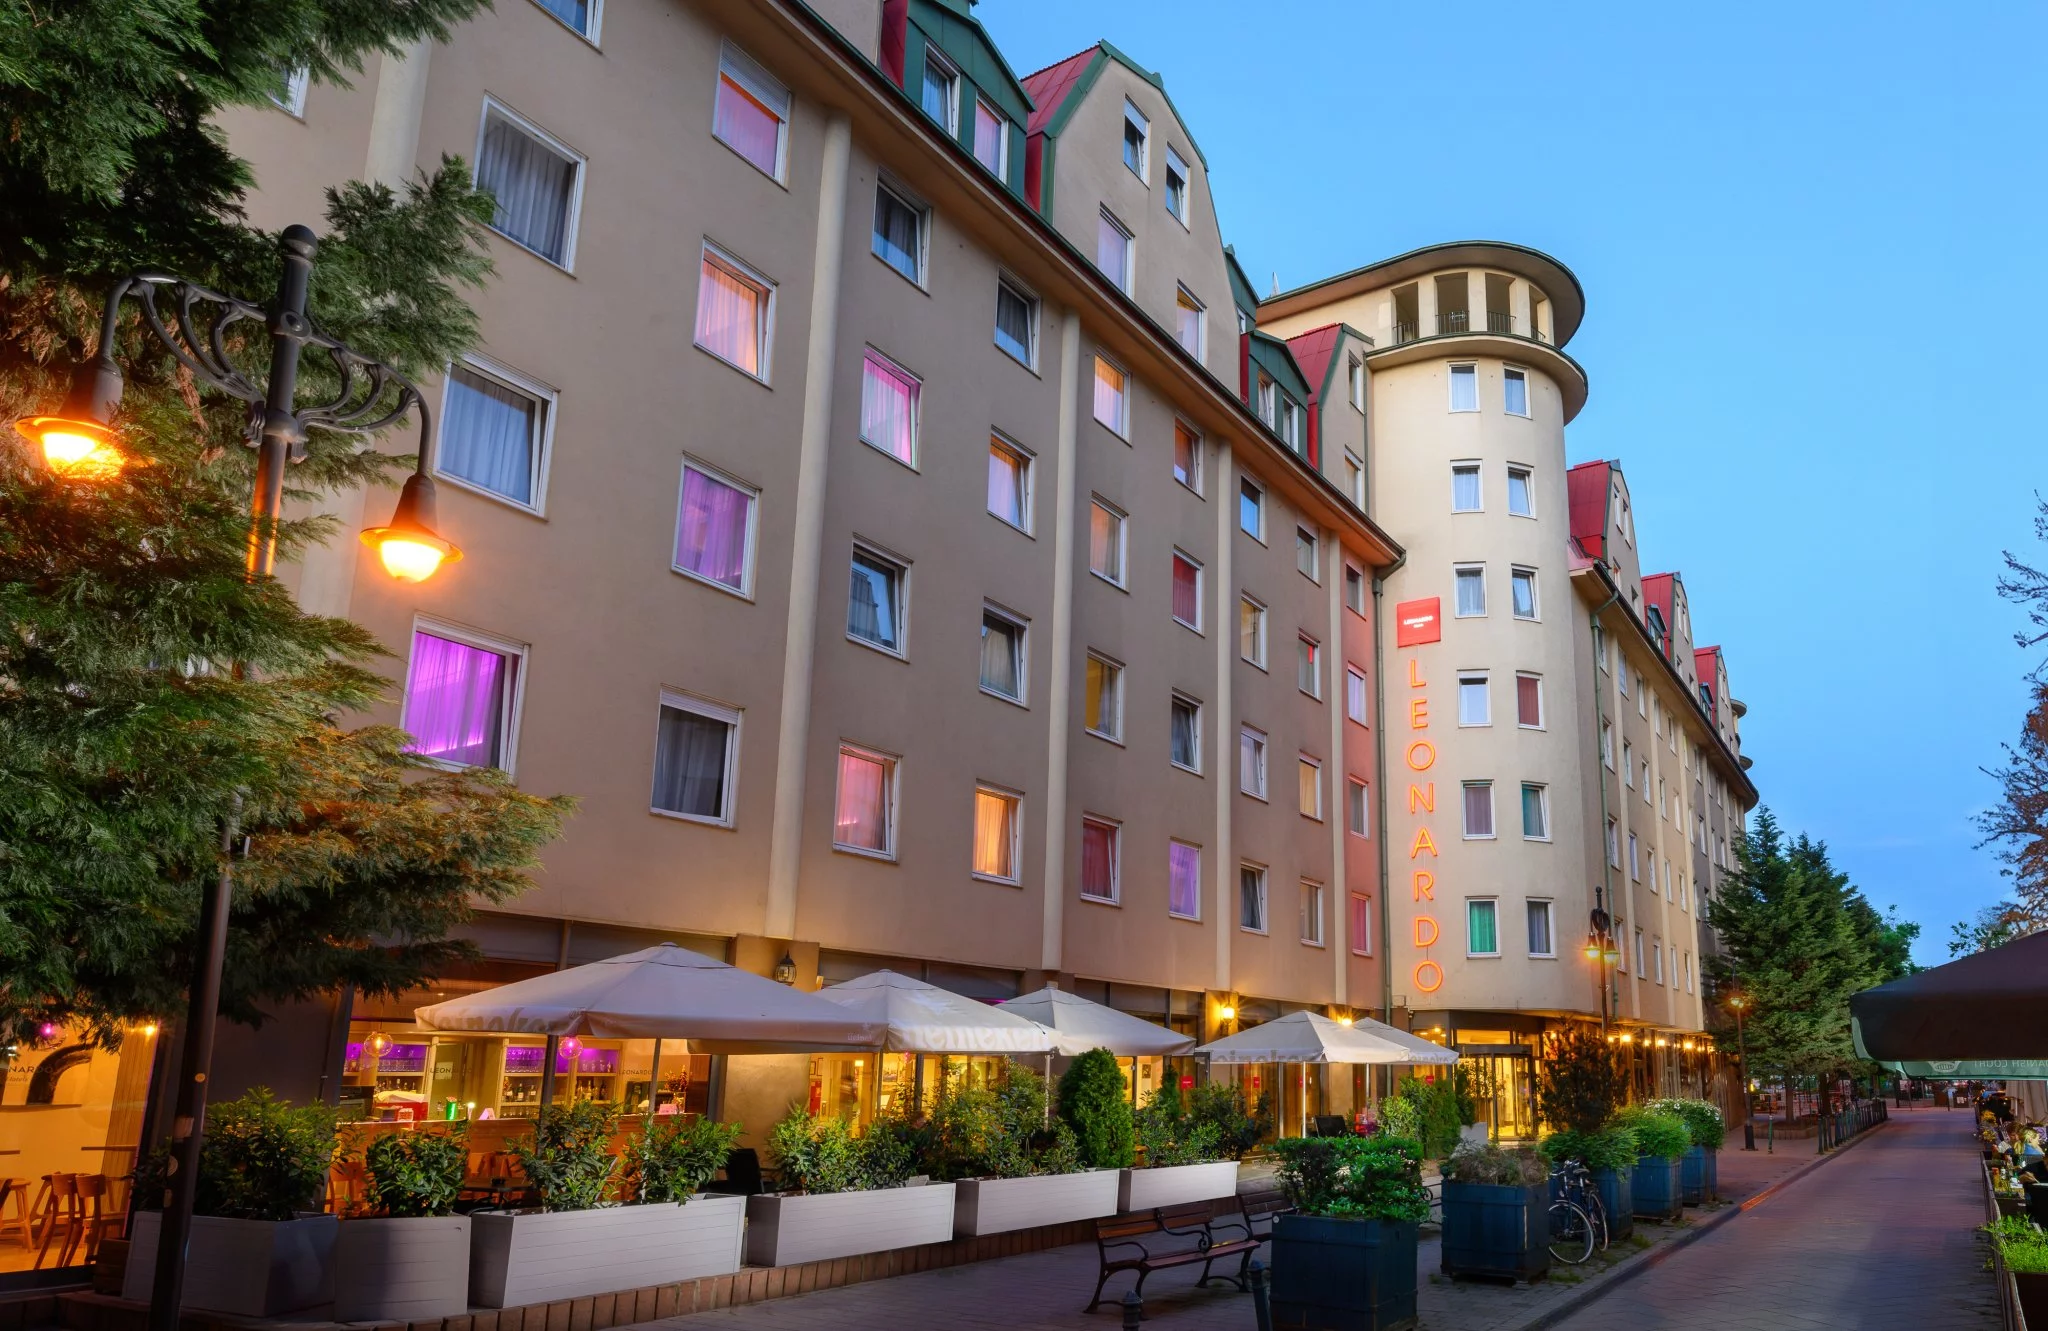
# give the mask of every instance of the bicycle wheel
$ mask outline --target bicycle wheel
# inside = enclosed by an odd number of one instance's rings
[[[1581,1205],[1588,1217],[1591,1231],[1598,1248],[1603,1252],[1607,1250],[1610,1240],[1609,1228],[1604,1206],[1597,1187],[1589,1187],[1584,1195]]]
[[[1552,1203],[1549,1209],[1550,1233],[1549,1249],[1553,1257],[1560,1262],[1571,1265],[1581,1264],[1591,1257],[1595,1240],[1593,1226],[1585,1212],[1571,1202],[1560,1199]]]

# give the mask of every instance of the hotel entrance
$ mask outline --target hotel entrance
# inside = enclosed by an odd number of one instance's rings
[[[1461,1042],[1456,1046],[1460,1055],[1459,1072],[1465,1076],[1477,1110],[1477,1122],[1488,1125],[1490,1135],[1497,1140],[1534,1140],[1537,1129],[1534,1095],[1534,1070],[1533,1047],[1526,1044]]]

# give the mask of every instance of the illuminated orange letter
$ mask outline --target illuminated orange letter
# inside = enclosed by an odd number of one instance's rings
[[[1417,858],[1425,849],[1433,857],[1437,857],[1439,853],[1427,827],[1419,827],[1411,851],[1411,859]]]
[[[1409,785],[1408,811],[1413,814],[1419,810],[1434,812],[1436,800],[1433,780],[1420,786],[1413,783]]]
[[[1427,915],[1417,915],[1414,920],[1415,945],[1424,949],[1435,944],[1440,936],[1440,929],[1436,919]]]
[[[1419,992],[1433,993],[1441,987],[1443,979],[1441,968],[1435,962],[1426,960],[1417,964],[1413,972],[1415,986]],[[1431,977],[1425,981],[1425,971]]]
[[[1418,671],[1419,659],[1411,657],[1408,663],[1408,681],[1411,688],[1421,688],[1426,686],[1426,682],[1422,679]]]
[[[1426,697],[1416,697],[1410,703],[1411,728],[1420,730],[1428,728],[1428,702]]]
[[[1429,871],[1417,870],[1413,876],[1413,899],[1417,901],[1426,900],[1433,901],[1434,877]]]
[[[1406,760],[1411,769],[1417,771],[1424,771],[1432,766],[1436,756],[1433,744],[1426,740],[1417,740],[1408,747],[1406,754]]]

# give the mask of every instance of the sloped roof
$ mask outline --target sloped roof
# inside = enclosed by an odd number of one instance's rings
[[[1571,537],[1578,548],[1591,559],[1600,559],[1604,554],[1604,540],[1608,506],[1611,464],[1605,460],[1596,460],[1571,467],[1567,474],[1570,526]]]
[[[1344,331],[1341,323],[1332,323],[1286,340],[1287,344],[1308,383],[1311,404],[1319,400],[1321,387],[1325,381],[1327,368]]]
[[[1090,47],[1050,66],[1025,76],[1021,82],[1034,104],[1026,128],[1027,135],[1041,133],[1055,116],[1090,65],[1101,54],[1099,45]]]

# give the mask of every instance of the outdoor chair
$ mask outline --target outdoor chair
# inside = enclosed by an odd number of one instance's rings
[[[29,1201],[30,1178],[22,1177],[0,1177],[0,1239],[12,1232],[24,1248],[34,1248],[33,1215]],[[12,1217],[7,1213],[11,1201]]]

